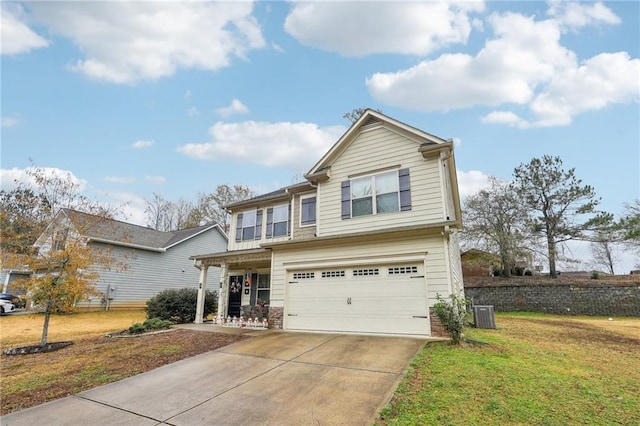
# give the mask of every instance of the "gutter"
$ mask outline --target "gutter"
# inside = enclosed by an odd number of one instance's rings
[[[128,243],[117,241],[99,238],[93,237],[89,237],[87,242],[95,242],[107,244],[111,245],[120,246],[137,249],[161,253],[166,252],[166,249],[162,248],[158,248],[140,245],[138,244]]]

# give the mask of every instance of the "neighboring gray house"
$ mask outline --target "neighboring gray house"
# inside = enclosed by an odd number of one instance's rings
[[[169,232],[165,232],[67,209],[61,209],[34,244],[41,251],[61,247],[68,238],[86,238],[87,244],[112,256],[114,260],[114,267],[109,269],[100,266],[96,268],[100,276],[95,286],[102,295],[79,302],[78,307],[93,309],[139,309],[146,306],[146,301],[158,293],[166,289],[199,288],[200,274],[189,257],[202,252],[226,250],[228,238],[218,225],[209,225]],[[221,272],[217,269],[209,272],[206,283],[209,289],[218,289]]]

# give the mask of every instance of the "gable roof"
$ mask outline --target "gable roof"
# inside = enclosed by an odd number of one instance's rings
[[[213,228],[217,228],[221,235],[227,240],[226,235],[217,224],[201,226],[173,231],[165,232],[141,226],[65,208],[57,214],[66,216],[73,225],[77,232],[93,241],[103,243],[137,248],[146,250],[162,252]]]
[[[435,146],[443,144],[448,146],[453,144],[450,140],[446,140],[413,127],[392,118],[372,109],[367,109],[360,117],[340,138],[310,170],[305,176],[308,180],[313,181],[327,176],[331,165],[336,158],[344,151],[362,128],[367,126],[376,125],[383,125],[389,128],[402,132],[415,139],[421,148],[433,145]]]
[[[298,193],[314,189],[311,183],[307,181],[287,186],[271,192],[263,194],[241,201],[229,204],[223,208],[230,210],[238,208],[256,205],[265,202],[272,202],[278,200],[289,200],[292,194]]]

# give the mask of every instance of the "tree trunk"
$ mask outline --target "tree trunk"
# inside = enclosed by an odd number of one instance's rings
[[[48,337],[48,330],[49,322],[51,314],[51,309],[48,305],[45,311],[45,315],[42,334],[40,345],[40,346],[44,347],[47,343]]]
[[[501,255],[501,261],[503,270],[501,275],[506,278],[512,277],[511,276],[511,264],[510,257],[508,253],[503,252]]]
[[[550,277],[554,278],[557,276],[556,265],[556,244],[554,240],[549,236],[547,237],[548,249],[549,263]]]

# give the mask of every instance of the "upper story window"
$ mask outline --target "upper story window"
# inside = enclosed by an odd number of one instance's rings
[[[290,234],[290,205],[288,204],[267,209],[267,223],[266,238],[285,236]]]
[[[300,201],[301,205],[300,216],[300,225],[305,226],[314,225],[316,222],[316,197],[315,196],[311,197],[303,198]]]
[[[236,242],[259,239],[261,238],[262,218],[262,210],[254,210],[241,213],[238,213],[236,227]]]
[[[401,169],[396,171],[386,172],[342,182],[342,218],[347,219],[352,217],[392,212],[411,210],[410,182],[409,177],[409,169]]]

